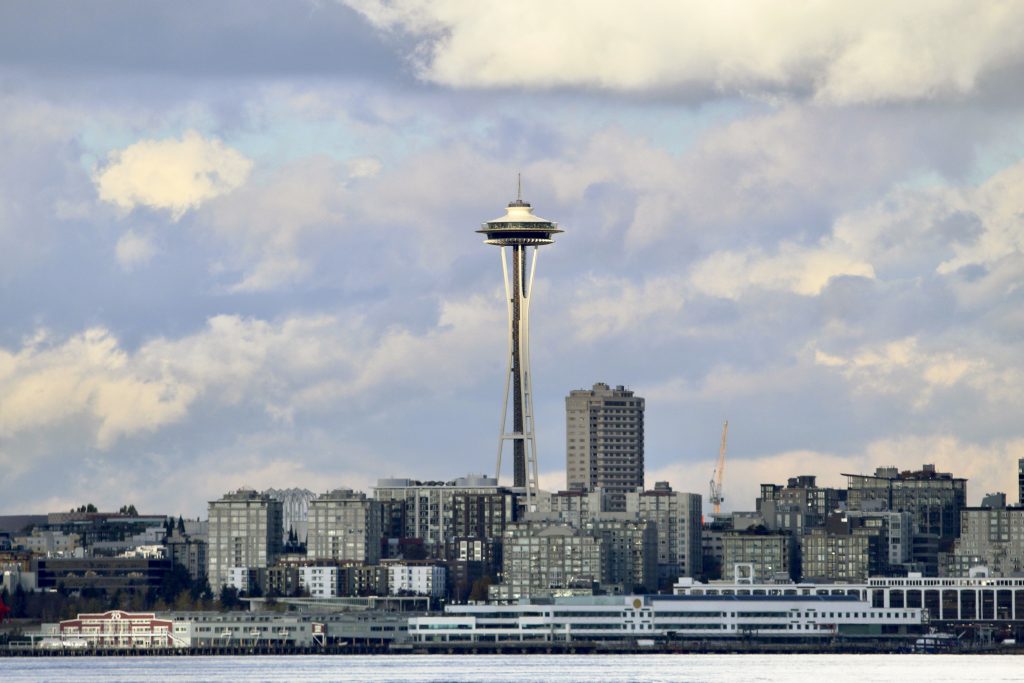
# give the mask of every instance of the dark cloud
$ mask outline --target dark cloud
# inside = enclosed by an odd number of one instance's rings
[[[261,77],[338,75],[402,80],[405,69],[392,46],[388,46],[360,15],[338,3],[272,0],[266,2],[186,0],[172,3],[99,0],[92,2],[64,2],[60,0],[44,0],[24,3],[4,3],[0,8],[0,64],[59,74],[144,72],[195,77]]]

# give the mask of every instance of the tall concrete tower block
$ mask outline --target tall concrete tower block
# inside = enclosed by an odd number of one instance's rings
[[[500,479],[502,455],[506,442],[512,442],[514,487],[526,490],[527,510],[535,509],[538,486],[538,473],[529,346],[529,316],[538,247],[553,243],[553,235],[563,232],[555,223],[534,215],[530,204],[522,200],[521,195],[509,203],[504,216],[484,223],[477,232],[486,236],[485,243],[501,247],[500,251],[508,312],[508,346],[504,396],[499,435],[496,476]]]
[[[609,495],[610,511],[625,511],[626,494],[644,486],[644,418],[645,400],[623,386],[612,387],[603,383],[598,383],[588,390],[573,390],[566,398],[566,463],[567,487],[571,490],[591,491],[601,488]]]

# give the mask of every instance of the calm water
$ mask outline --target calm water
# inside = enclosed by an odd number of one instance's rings
[[[356,656],[112,658],[0,658],[0,681],[207,681],[409,681],[495,683],[513,682],[588,683],[651,682],[820,681],[824,683],[853,683],[923,681],[959,683],[970,681],[993,683],[1024,680],[1024,656],[902,655],[703,655],[479,656]]]

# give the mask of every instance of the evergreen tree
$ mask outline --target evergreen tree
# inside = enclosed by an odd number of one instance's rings
[[[238,592],[237,588],[232,586],[224,585],[220,591],[219,600],[222,610],[228,610],[233,609],[239,605]]]

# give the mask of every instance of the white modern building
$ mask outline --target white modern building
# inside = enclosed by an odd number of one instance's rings
[[[917,608],[874,608],[866,601],[847,595],[737,596],[706,597],[643,595],[573,597],[526,601],[511,605],[448,605],[444,615],[409,618],[409,634],[415,642],[488,641],[542,641],[722,638],[755,636],[775,638],[824,639],[840,634],[876,635],[916,633],[927,623],[924,610]]]
[[[1024,577],[991,577],[985,567],[975,567],[967,577],[923,577],[919,572],[903,577],[871,577],[864,583],[800,583],[758,580],[747,573],[748,578],[704,583],[681,577],[674,588],[675,595],[699,597],[745,597],[848,596],[867,603],[874,609],[924,609],[930,622],[997,622],[1024,621]],[[741,565],[736,570],[737,576],[750,570]]]
[[[389,595],[425,595],[434,598],[442,598],[445,594],[446,569],[442,566],[424,563],[395,562],[388,564],[388,577]]]
[[[339,594],[340,568],[336,566],[299,566],[298,570],[300,587],[309,592],[310,597],[319,598],[335,597]]]

